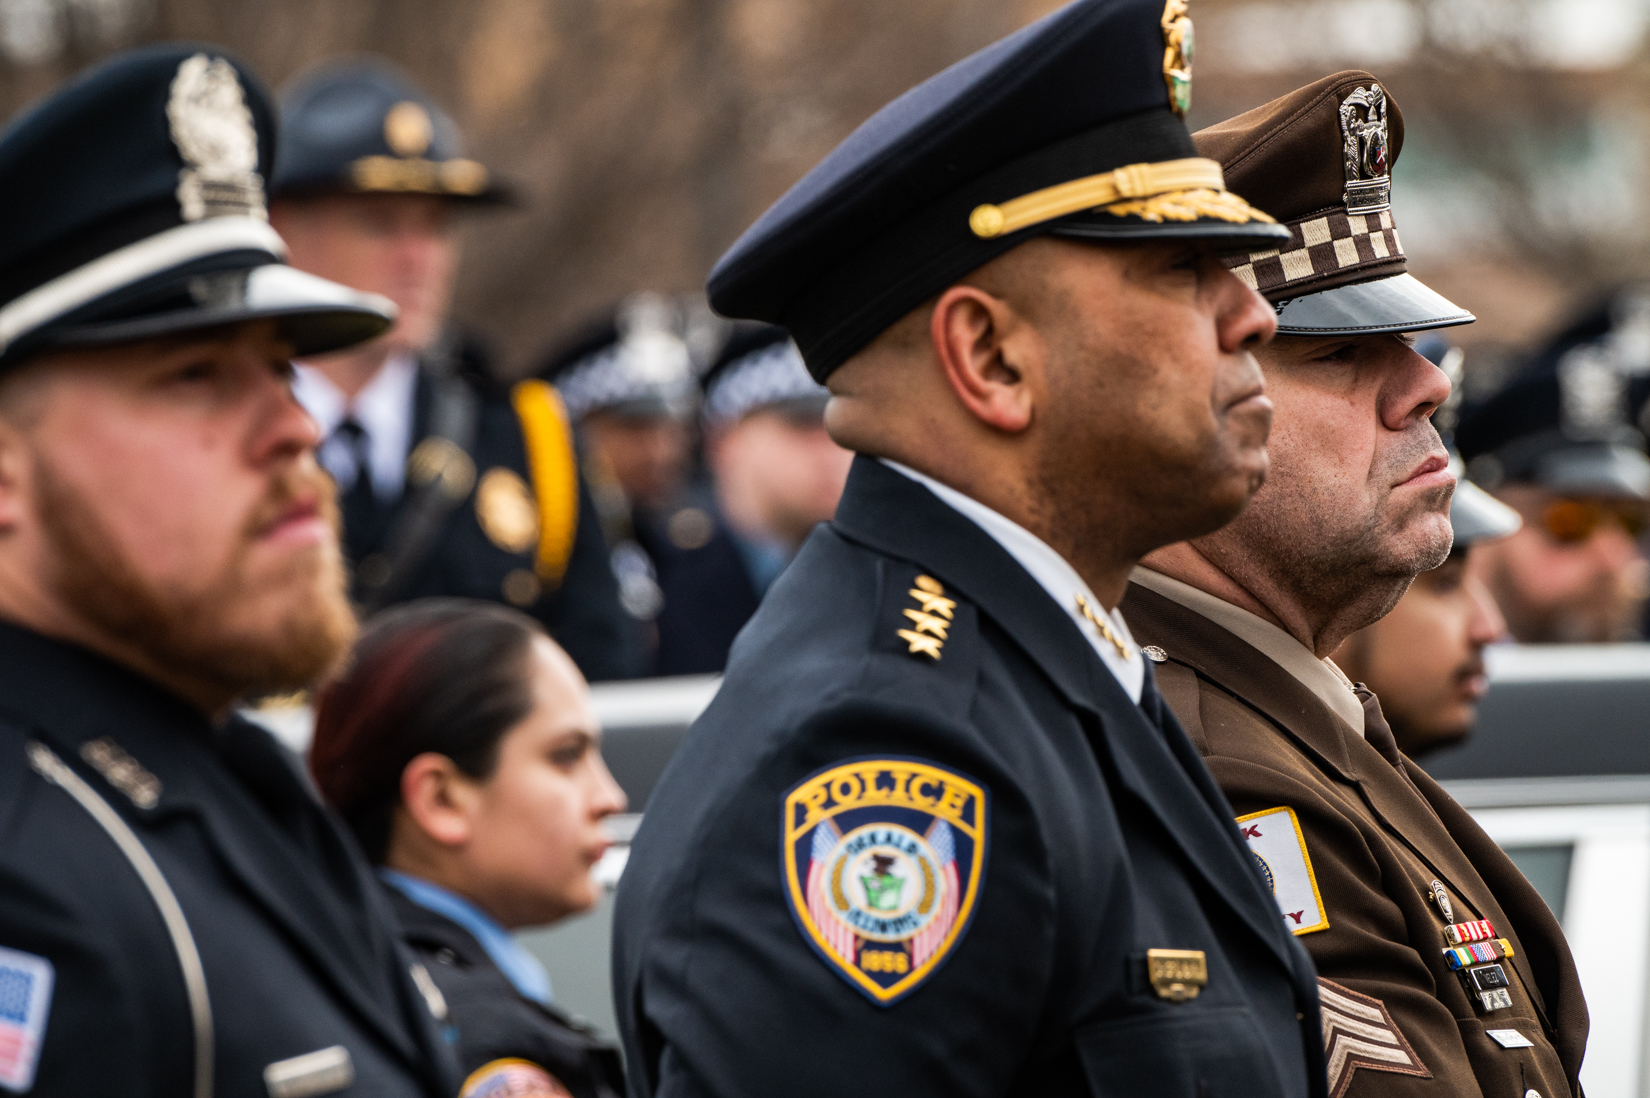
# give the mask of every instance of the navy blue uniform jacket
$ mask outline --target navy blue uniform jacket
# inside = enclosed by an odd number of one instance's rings
[[[835,521],[817,530],[736,642],[724,686],[687,737],[650,801],[618,894],[615,933],[615,992],[633,1096],[918,1096],[1089,1095],[1170,1098],[1322,1095],[1325,1091],[1315,979],[1310,961],[1287,933],[1223,798],[1154,688],[1135,706],[1061,607],[988,535],[915,482],[865,457],[856,461]],[[866,758],[918,759],[975,781],[989,792],[986,860],[971,920],[944,960],[918,987],[888,1005],[861,992],[804,937],[782,878],[781,816],[788,792],[833,763]],[[919,575],[935,580],[957,604],[939,659],[915,652],[900,635]],[[1191,1001],[1159,999],[1147,979],[1145,952],[1154,948],[1204,951],[1208,985]]]
[[[214,1022],[215,1094],[221,1098],[267,1098],[265,1066],[337,1045],[348,1051],[356,1082],[335,1094],[445,1098],[457,1091],[457,1073],[439,1039],[380,887],[343,831],[308,793],[289,757],[265,731],[237,718],[215,727],[204,715],[137,675],[80,649],[0,623],[0,945],[49,960],[56,978],[31,1097],[109,1095],[131,1098],[187,1098],[193,1091],[195,1045],[184,976],[156,903],[114,841],[68,793],[36,773],[25,754],[30,740],[43,744],[90,785],[127,823],[165,876],[190,926],[204,971]],[[85,744],[110,740],[159,785],[153,807],[143,808],[82,757]]]

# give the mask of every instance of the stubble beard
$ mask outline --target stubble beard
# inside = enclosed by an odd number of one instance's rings
[[[1390,513],[1391,488],[1381,493],[1374,507],[1360,514],[1348,515],[1345,499],[1323,498],[1310,490],[1315,474],[1310,468],[1280,469],[1275,463],[1267,488],[1276,495],[1262,496],[1229,526],[1199,543],[1204,554],[1241,583],[1257,572],[1266,577],[1261,584],[1244,583],[1252,589],[1274,586],[1288,589],[1313,617],[1325,620],[1341,617],[1348,634],[1381,619],[1398,603],[1416,575],[1441,565],[1449,553],[1449,540],[1416,539],[1416,526],[1430,515],[1447,516],[1451,491],[1446,487],[1429,489],[1398,514]],[[1386,456],[1372,480],[1389,485],[1394,475],[1413,468],[1438,446],[1438,437],[1430,427],[1418,430]]]
[[[315,684],[340,665],[356,635],[357,623],[346,596],[347,581],[335,539],[306,551],[294,551],[280,568],[266,575],[251,575],[250,559],[256,534],[296,499],[317,492],[323,512],[335,532],[338,527],[335,491],[324,475],[294,472],[279,477],[244,525],[235,554],[210,582],[183,590],[150,582],[110,535],[93,505],[43,460],[37,466],[38,516],[51,559],[50,585],[64,606],[117,647],[137,649],[153,664],[187,680],[210,685],[218,693],[237,698],[303,688]],[[285,611],[262,622],[239,620],[236,611],[257,599],[261,592],[291,590]]]

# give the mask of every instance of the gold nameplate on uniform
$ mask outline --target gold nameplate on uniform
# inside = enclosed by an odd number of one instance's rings
[[[1181,1002],[1196,998],[1207,982],[1206,954],[1202,951],[1189,950],[1151,949],[1147,953],[1147,967],[1149,980],[1158,997],[1174,1002]]]

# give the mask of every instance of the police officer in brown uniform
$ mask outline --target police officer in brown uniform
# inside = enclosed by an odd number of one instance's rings
[[[1556,920],[1509,859],[1441,788],[1399,752],[1374,694],[1348,681],[1327,657],[1347,635],[1386,614],[1418,573],[1441,564],[1450,548],[1449,508],[1454,479],[1430,416],[1450,393],[1445,374],[1412,350],[1401,333],[1466,323],[1474,319],[1408,275],[1389,204],[1391,163],[1402,144],[1402,118],[1381,83],[1367,73],[1346,71],[1195,135],[1200,152],[1221,162],[1232,189],[1290,225],[1291,242],[1227,262],[1278,309],[1278,339],[1258,352],[1276,408],[1269,479],[1247,512],[1221,531],[1150,554],[1135,573],[1123,610],[1156,669],[1159,684],[1228,797],[1286,921],[1318,966],[1331,1096],[1473,1095],[1546,1098],[1576,1094],[1588,1016],[1572,959]]]

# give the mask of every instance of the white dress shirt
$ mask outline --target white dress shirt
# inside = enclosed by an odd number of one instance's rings
[[[1262,652],[1309,689],[1360,736],[1364,735],[1364,711],[1349,679],[1329,658],[1320,658],[1293,636],[1277,626],[1248,611],[1181,581],[1144,567],[1136,567],[1130,580],[1211,620]]]
[[[413,425],[418,365],[410,355],[398,353],[390,355],[374,377],[350,400],[319,370],[298,363],[293,386],[294,395],[319,425],[323,441],[318,452],[318,459],[345,491],[357,481],[356,458],[346,440],[335,435],[338,426],[346,417],[353,417],[365,433],[375,495],[382,500],[396,500],[402,493]]]
[[[1031,532],[987,506],[919,472],[887,459],[879,459],[888,467],[921,484],[978,526],[1004,548],[1071,618],[1134,702],[1139,703],[1144,684],[1144,669],[1140,652],[1120,614],[1105,609],[1079,574],[1059,553]],[[1105,622],[1125,647],[1127,655],[1120,655],[1117,649],[1080,611],[1079,597]]]

